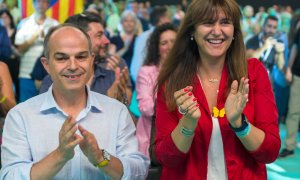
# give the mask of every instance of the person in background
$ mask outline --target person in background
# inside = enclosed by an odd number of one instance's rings
[[[195,0],[190,5],[178,33],[172,49],[160,71],[157,84],[156,123],[156,130],[155,151],[156,157],[162,166],[162,172],[161,179],[231,179],[267,179],[266,164],[275,161],[281,145],[277,120],[278,116],[274,96],[268,74],[262,63],[255,59],[246,59],[244,42],[240,24],[241,14],[240,9],[235,0]]]
[[[259,33],[260,27],[257,23],[255,17],[253,17],[254,13],[254,10],[252,6],[250,5],[246,5],[243,9],[243,17],[241,21],[241,25],[244,39],[244,42],[246,42],[253,36]]]
[[[138,20],[136,16],[132,11],[127,10],[122,13],[120,21],[121,23],[121,29],[119,34],[115,36],[110,39],[111,45],[110,43],[110,48],[114,48],[113,52],[114,51],[121,57],[125,60],[128,67],[130,67],[133,54],[133,48],[135,43],[136,35],[137,37]]]
[[[44,38],[50,28],[59,24],[57,21],[46,16],[46,11],[48,8],[50,0],[34,0],[34,10],[35,8],[34,14],[23,20],[19,23],[18,28],[15,39],[15,44],[17,48],[21,55],[20,60],[19,83],[20,92],[19,101],[22,102],[38,94],[34,82],[31,78],[30,74],[32,71],[35,63],[38,57],[42,54],[43,50],[43,44]]]
[[[146,43],[151,34],[156,26],[162,25],[162,24],[171,22],[171,20],[167,13],[167,8],[162,6],[157,6],[155,7],[154,7],[150,15],[150,21],[153,27],[139,35],[136,40],[135,43],[133,55],[131,64],[130,69],[130,74],[134,82],[136,82],[137,74],[139,69],[143,63],[144,58],[145,60],[145,54],[148,52],[145,52],[146,47]]]
[[[133,56],[131,62],[130,71],[130,75],[134,85],[135,82],[136,84],[136,80],[138,72],[144,61],[146,53],[146,43],[151,34],[155,28],[155,27],[166,23],[170,23],[172,21],[171,20],[168,14],[167,8],[163,6],[155,6],[152,10],[150,16],[150,21],[153,27],[146,31],[142,33],[137,37],[135,41],[135,45],[133,51]],[[138,110],[138,104],[136,98],[136,91],[134,91],[133,94],[130,108],[133,113],[136,117],[140,117],[140,113]]]
[[[15,96],[14,96],[12,79],[10,75],[9,70],[6,64],[0,61],[0,105],[0,146],[2,143],[2,132],[3,130],[4,120],[9,110],[15,106],[16,104]],[[1,167],[1,156],[0,158],[0,169]],[[1,154],[1,149],[0,152]]]
[[[278,157],[283,158],[294,155],[294,151],[297,143],[297,137],[299,128],[300,116],[300,108],[299,110],[300,96],[299,90],[300,88],[300,55],[299,57],[300,49],[300,15],[295,15],[292,20],[290,36],[290,40],[292,40],[291,45],[291,49],[289,58],[289,62],[288,66],[286,70],[286,78],[289,83],[291,83],[290,93],[290,97],[288,107],[288,111],[286,121],[286,127],[287,133],[285,141],[285,148],[283,148]],[[291,38],[294,37],[294,39]]]
[[[6,28],[0,24],[0,40],[1,38],[0,45],[0,60],[5,62],[6,61],[9,59],[12,53],[11,49],[11,45],[10,41]]]
[[[47,92],[32,98],[25,102],[19,104],[9,112],[5,120],[2,149],[2,160],[3,166],[0,172],[0,179],[72,179],[142,179],[146,177],[149,160],[138,151],[138,146],[135,134],[135,127],[126,106],[119,102],[106,96],[91,91],[86,85],[92,75],[94,63],[94,57],[91,40],[86,32],[71,24],[63,24],[51,29],[44,39],[45,56],[41,61],[53,80],[53,84]]]
[[[15,45],[14,46],[16,32],[16,28],[15,25],[14,20],[11,14],[7,9],[2,9],[4,10],[0,10],[0,19],[2,20],[3,24],[7,31],[8,35],[9,39],[10,37],[11,49],[11,53],[10,58],[5,61],[6,64],[8,65],[9,71],[13,81],[15,92],[15,96],[18,101],[19,93],[19,79],[18,77],[19,73],[19,69],[20,59],[19,57],[20,55]]]
[[[137,131],[136,133],[139,144],[139,151],[149,157],[149,151],[151,127],[153,117],[155,114],[155,107],[156,95],[154,95],[154,89],[158,74],[168,54],[171,49],[176,37],[177,30],[175,26],[171,24],[164,24],[156,28],[151,35],[147,43],[147,54],[144,62],[138,73],[136,86],[137,94],[137,99],[139,106],[138,105],[141,115],[137,123]]]
[[[289,95],[289,85],[285,79],[284,72],[288,64],[288,56],[289,52],[288,43],[288,39],[286,33],[278,31],[278,20],[276,16],[268,16],[265,20],[262,30],[259,34],[254,36],[248,40],[246,44],[247,52],[247,57],[252,57],[257,58],[263,63],[269,74],[275,94],[276,104],[278,108],[279,116],[278,121],[279,123],[284,121],[286,117]]]

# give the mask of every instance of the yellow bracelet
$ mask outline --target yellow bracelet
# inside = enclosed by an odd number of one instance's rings
[[[4,103],[6,101],[6,97],[5,96],[1,96],[3,97],[0,99],[0,104]]]

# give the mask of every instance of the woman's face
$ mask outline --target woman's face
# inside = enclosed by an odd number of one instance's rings
[[[201,59],[210,58],[216,59],[217,58],[224,58],[225,60],[226,53],[231,44],[233,37],[234,31],[234,27],[231,20],[226,18],[226,17],[223,11],[219,11],[218,15],[217,20],[211,19],[212,20],[209,19],[201,24],[197,25],[196,25],[195,29],[194,38],[198,46],[199,54],[200,52]]]
[[[130,33],[132,33],[135,29],[136,23],[134,18],[130,16],[127,16],[122,22],[123,27],[125,32]]]
[[[164,32],[160,35],[159,46],[159,50],[160,60],[161,62],[166,59],[167,56],[172,47],[176,37],[176,32],[171,30],[168,30]]]
[[[0,18],[2,19],[3,24],[5,27],[10,26],[11,20],[9,16],[5,13],[3,13]]]

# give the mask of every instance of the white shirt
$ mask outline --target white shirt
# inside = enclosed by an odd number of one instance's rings
[[[35,15],[34,14],[29,17],[21,21],[15,37],[15,44],[18,45],[22,44],[29,40],[38,30],[43,30],[45,35],[47,34],[50,28],[59,24],[56,20],[47,17],[42,25],[37,24],[35,19]],[[43,52],[43,44],[44,38],[39,37],[29,49],[21,56],[20,67],[19,77],[24,78],[31,79],[30,75],[32,71],[37,58],[41,56]]]
[[[223,144],[219,123],[217,118],[213,117],[212,118],[213,127],[212,132],[208,153],[208,166],[207,179],[210,180],[226,180],[228,179],[225,162]]]

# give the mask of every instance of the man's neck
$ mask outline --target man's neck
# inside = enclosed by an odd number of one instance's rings
[[[73,117],[76,118],[79,113],[86,107],[87,101],[87,94],[86,89],[84,89],[81,91],[69,91],[65,93],[55,89],[54,87],[53,89],[53,95],[55,100],[58,105],[64,112]]]
[[[35,13],[34,15],[35,19],[35,21],[38,22],[36,23],[40,25],[43,24],[46,18],[46,14]]]

